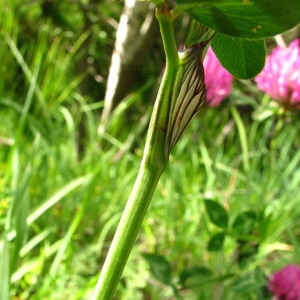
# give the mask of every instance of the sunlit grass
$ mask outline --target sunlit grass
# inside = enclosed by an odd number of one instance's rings
[[[99,137],[97,133],[102,102],[91,103],[79,93],[78,85],[82,77],[71,77],[69,68],[79,46],[87,36],[81,36],[70,52],[66,51],[64,41],[55,39],[49,49],[47,32],[30,45],[31,55],[18,48],[11,21],[12,16],[8,14],[4,47],[0,51],[1,61],[9,61],[10,72],[5,78],[5,72],[1,72],[0,88],[0,226],[1,230],[0,257],[0,299],[89,299],[94,287],[114,232],[137,173],[144,144],[144,135],[150,115],[146,105],[127,122],[127,112],[154,83],[152,78],[135,93],[131,94],[114,113],[104,135]],[[252,119],[252,111],[259,106],[260,94],[253,94],[252,101],[242,93],[235,92],[222,107],[215,109],[204,109],[193,122],[170,156],[170,162],[158,185],[117,293],[119,299],[170,299],[175,296],[173,290],[161,282],[151,273],[142,253],[150,253],[164,256],[171,266],[173,284],[177,286],[184,299],[259,299],[261,288],[258,283],[265,284],[266,278],[273,270],[291,262],[299,262],[299,186],[300,182],[299,125],[296,118],[271,117],[261,121]],[[257,213],[257,227],[252,236],[260,236],[254,242],[255,253],[243,262],[237,260],[238,246],[236,239],[230,235],[226,237],[222,251],[212,252],[207,250],[209,239],[219,230],[209,219],[203,202],[207,199],[215,200],[228,211],[230,227],[239,214],[249,210]],[[196,266],[208,267],[218,280],[191,289],[183,289],[179,283],[179,274]],[[77,153],[79,125],[83,118],[86,126],[85,153]],[[26,88],[18,90],[11,80],[18,70]],[[6,79],[13,84],[11,90],[7,90]],[[249,82],[252,92],[256,88]],[[271,299],[267,293],[264,299]],[[239,105],[248,102],[248,106]]]
[[[194,266],[206,266],[217,276],[232,274],[232,278],[220,283],[210,283],[190,291],[182,291],[185,299],[194,299],[196,294],[208,299],[218,291],[223,299],[235,299],[239,294],[242,298],[243,290],[233,288],[237,279],[260,267],[267,275],[278,265],[278,258],[287,262],[295,260],[294,250],[298,252],[297,233],[299,211],[297,204],[299,200],[298,189],[300,177],[299,170],[300,156],[297,151],[297,124],[290,123],[273,135],[277,121],[271,119],[261,123],[243,121],[244,130],[239,129],[229,109],[224,106],[223,110],[205,110],[192,124],[183,140],[178,144],[170,158],[170,163],[157,188],[131,258],[124,272],[124,280],[128,282],[125,288],[121,285],[118,293],[123,300],[136,294],[136,299],[142,299],[143,293],[149,293],[154,298],[170,299],[172,291],[150,275],[147,265],[141,256],[141,252],[157,253],[164,256],[171,263],[175,284],[181,272]],[[121,142],[111,143],[104,152],[97,144],[97,123],[91,112],[90,119],[90,149],[82,160],[77,158],[75,137],[76,123],[68,109],[60,107],[65,122],[55,128],[56,144],[41,134],[22,134],[22,144],[6,145],[2,157],[2,165],[6,164],[6,180],[3,205],[7,210],[14,202],[16,206],[12,213],[8,235],[12,267],[10,294],[24,297],[57,299],[62,296],[80,299],[88,298],[93,288],[114,231],[137,172],[143,144],[133,152],[128,152]],[[216,227],[210,222],[205,212],[204,199],[214,199],[228,210],[231,224],[240,212],[251,210],[263,215],[265,219],[261,225],[261,230],[265,231],[257,252],[243,268],[233,262],[237,244],[233,238],[227,237],[222,252],[212,253],[206,250],[209,239],[216,231]],[[244,139],[248,142],[248,148],[243,148],[239,142]],[[30,126],[31,118],[29,114],[26,120]],[[250,166],[245,168],[245,156]],[[8,136],[15,141],[17,136]],[[239,136],[244,132],[248,134],[243,137]],[[125,151],[120,158],[119,151]]]

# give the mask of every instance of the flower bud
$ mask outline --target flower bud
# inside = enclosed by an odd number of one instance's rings
[[[192,119],[197,113],[202,105],[204,104],[206,97],[206,93],[204,79],[204,72],[202,60],[202,52],[206,45],[205,43],[200,43],[186,49],[185,51],[179,53],[179,68],[177,72],[172,98],[171,115],[169,122],[169,152],[171,151]]]

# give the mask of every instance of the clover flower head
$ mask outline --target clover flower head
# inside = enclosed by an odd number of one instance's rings
[[[270,55],[267,57],[265,66],[261,73],[255,78],[255,81],[259,89],[260,89],[270,96],[284,107],[291,109],[291,108],[300,109],[300,39],[296,39],[289,45],[288,49],[278,46],[274,48]]]
[[[210,46],[207,52],[203,63],[204,67],[205,78],[206,90],[206,105],[212,107],[218,106],[231,92],[233,78],[231,74],[222,66]]]
[[[273,300],[300,300],[300,268],[297,264],[292,264],[286,266],[280,270],[276,272],[270,277],[268,287],[270,291],[274,296]]]

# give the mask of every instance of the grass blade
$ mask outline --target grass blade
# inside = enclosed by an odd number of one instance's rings
[[[8,241],[6,237],[4,237],[0,243],[0,299],[4,300],[8,300],[9,298],[9,275],[10,271],[9,264],[9,245]]]

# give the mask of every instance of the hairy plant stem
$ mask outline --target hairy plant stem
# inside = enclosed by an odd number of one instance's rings
[[[161,33],[165,49],[167,63],[162,82],[157,97],[150,123],[143,157],[137,178],[122,216],[106,259],[104,265],[93,294],[92,299],[108,300],[112,299],[132,248],[160,177],[164,171],[168,162],[169,153],[168,150],[168,123],[170,111],[169,110],[171,104],[173,85],[174,84],[179,63],[172,22],[172,17],[165,4],[157,8],[157,13],[156,15],[160,25]]]

